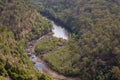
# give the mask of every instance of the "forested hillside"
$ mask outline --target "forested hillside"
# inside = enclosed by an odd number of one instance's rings
[[[48,17],[54,20],[60,22],[58,23],[63,24],[72,31],[72,36],[70,39],[68,44],[63,48],[59,50],[52,54],[49,54],[46,58],[46,60],[54,70],[58,71],[58,72],[68,76],[78,76],[83,80],[120,80],[120,0],[36,0],[32,0],[36,6],[37,8],[43,15]]]
[[[29,0],[0,0],[0,80],[50,80],[52,79],[48,76],[39,72],[36,70],[35,69],[32,62],[29,59],[26,52],[25,51],[25,45],[27,42],[28,41],[32,39],[37,38],[37,36],[41,36],[51,31],[51,25],[49,21],[43,19],[40,15],[35,9],[32,5]]]

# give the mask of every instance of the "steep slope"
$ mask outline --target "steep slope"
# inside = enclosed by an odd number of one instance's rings
[[[70,40],[68,45],[64,48],[54,53],[47,56],[46,59],[53,69],[65,75],[74,76],[79,76],[81,79],[86,80],[120,80],[120,57],[120,7],[120,0],[34,0],[35,5],[37,6],[39,11],[44,15],[59,22],[60,24],[64,24],[67,28],[71,29],[73,34]]]
[[[16,35],[17,33],[16,37],[23,38],[25,37],[25,34],[29,33],[31,30],[32,28],[33,32],[35,28],[36,30],[35,29],[36,33],[42,35],[48,31],[52,30],[51,29],[50,26],[50,24],[45,23],[49,21],[43,19],[37,12],[29,1],[29,0],[26,1],[22,0],[23,1],[15,0],[1,0],[0,3],[0,24],[1,26],[5,26],[12,30]]]
[[[45,34],[51,30],[51,27],[49,21],[43,19],[37,12],[29,1],[30,0],[0,0],[0,80],[51,80],[51,78],[44,74],[42,74],[34,69],[34,67],[32,63],[29,59],[25,51],[25,45],[27,41],[35,38],[44,34]]]

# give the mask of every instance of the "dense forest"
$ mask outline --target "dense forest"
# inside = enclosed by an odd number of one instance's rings
[[[51,54],[45,57],[46,60],[51,67],[51,68],[60,73],[69,76],[78,76],[83,80],[120,80],[120,0],[32,0],[40,13],[45,16],[56,21],[68,29],[71,30],[71,34],[72,34],[67,45]]]
[[[41,16],[36,10],[29,0],[0,0],[0,80],[52,80],[50,77],[35,70],[33,64],[29,59],[26,52],[25,51],[25,44],[29,41],[35,38],[37,38],[37,36],[41,36],[51,31],[51,25],[49,21],[41,17]]]
[[[42,56],[46,63],[51,68],[55,71],[66,76],[74,77],[78,77],[82,80],[120,80],[120,0],[30,0],[0,0],[0,80],[53,80],[46,74],[41,73],[36,70],[33,64],[30,60],[26,52],[26,44],[30,41],[38,38],[52,31],[52,26],[50,21],[42,17],[43,16],[47,17],[53,20],[67,29],[70,33],[69,40],[65,40],[51,37],[52,38],[47,38],[40,41],[35,45],[35,51],[38,56]],[[44,53],[48,53],[47,55]]]

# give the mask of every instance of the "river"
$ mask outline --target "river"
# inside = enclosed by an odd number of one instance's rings
[[[53,79],[58,80],[81,80],[79,79],[73,78],[62,76],[64,75],[59,74],[56,72],[50,69],[48,65],[43,61],[45,60],[41,60],[43,59],[39,57],[39,59],[35,54],[34,50],[35,48],[35,44],[39,41],[49,35],[45,35],[41,37],[37,40],[34,40],[28,43],[27,45],[26,52],[27,52],[30,59],[34,64],[35,69],[41,71],[39,72],[45,73],[51,76]],[[66,29],[60,26],[55,24],[55,22],[51,21],[53,27],[52,30],[52,34],[53,32],[52,36],[58,38],[60,38],[68,40],[69,37],[68,32],[69,31],[65,30]]]
[[[53,36],[59,38],[68,39],[69,35],[68,36],[68,31],[64,30],[66,29],[62,27],[58,25],[57,25],[52,21],[53,28],[52,31],[54,33]]]

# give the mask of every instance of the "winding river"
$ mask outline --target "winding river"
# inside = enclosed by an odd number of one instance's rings
[[[41,71],[39,72],[45,73],[49,75],[55,80],[81,80],[77,78],[66,77],[60,74],[59,74],[51,69],[49,67],[44,61],[42,58],[38,58],[35,54],[34,50],[35,48],[35,44],[39,41],[49,35],[45,35],[41,37],[37,40],[34,40],[28,43],[27,45],[26,52],[27,52],[30,59],[34,64],[35,69]],[[52,35],[53,37],[62,38],[67,40],[69,37],[67,30],[64,30],[66,29],[62,27],[58,25],[57,25],[52,21],[51,21],[53,28],[52,27],[52,32],[53,34]]]

